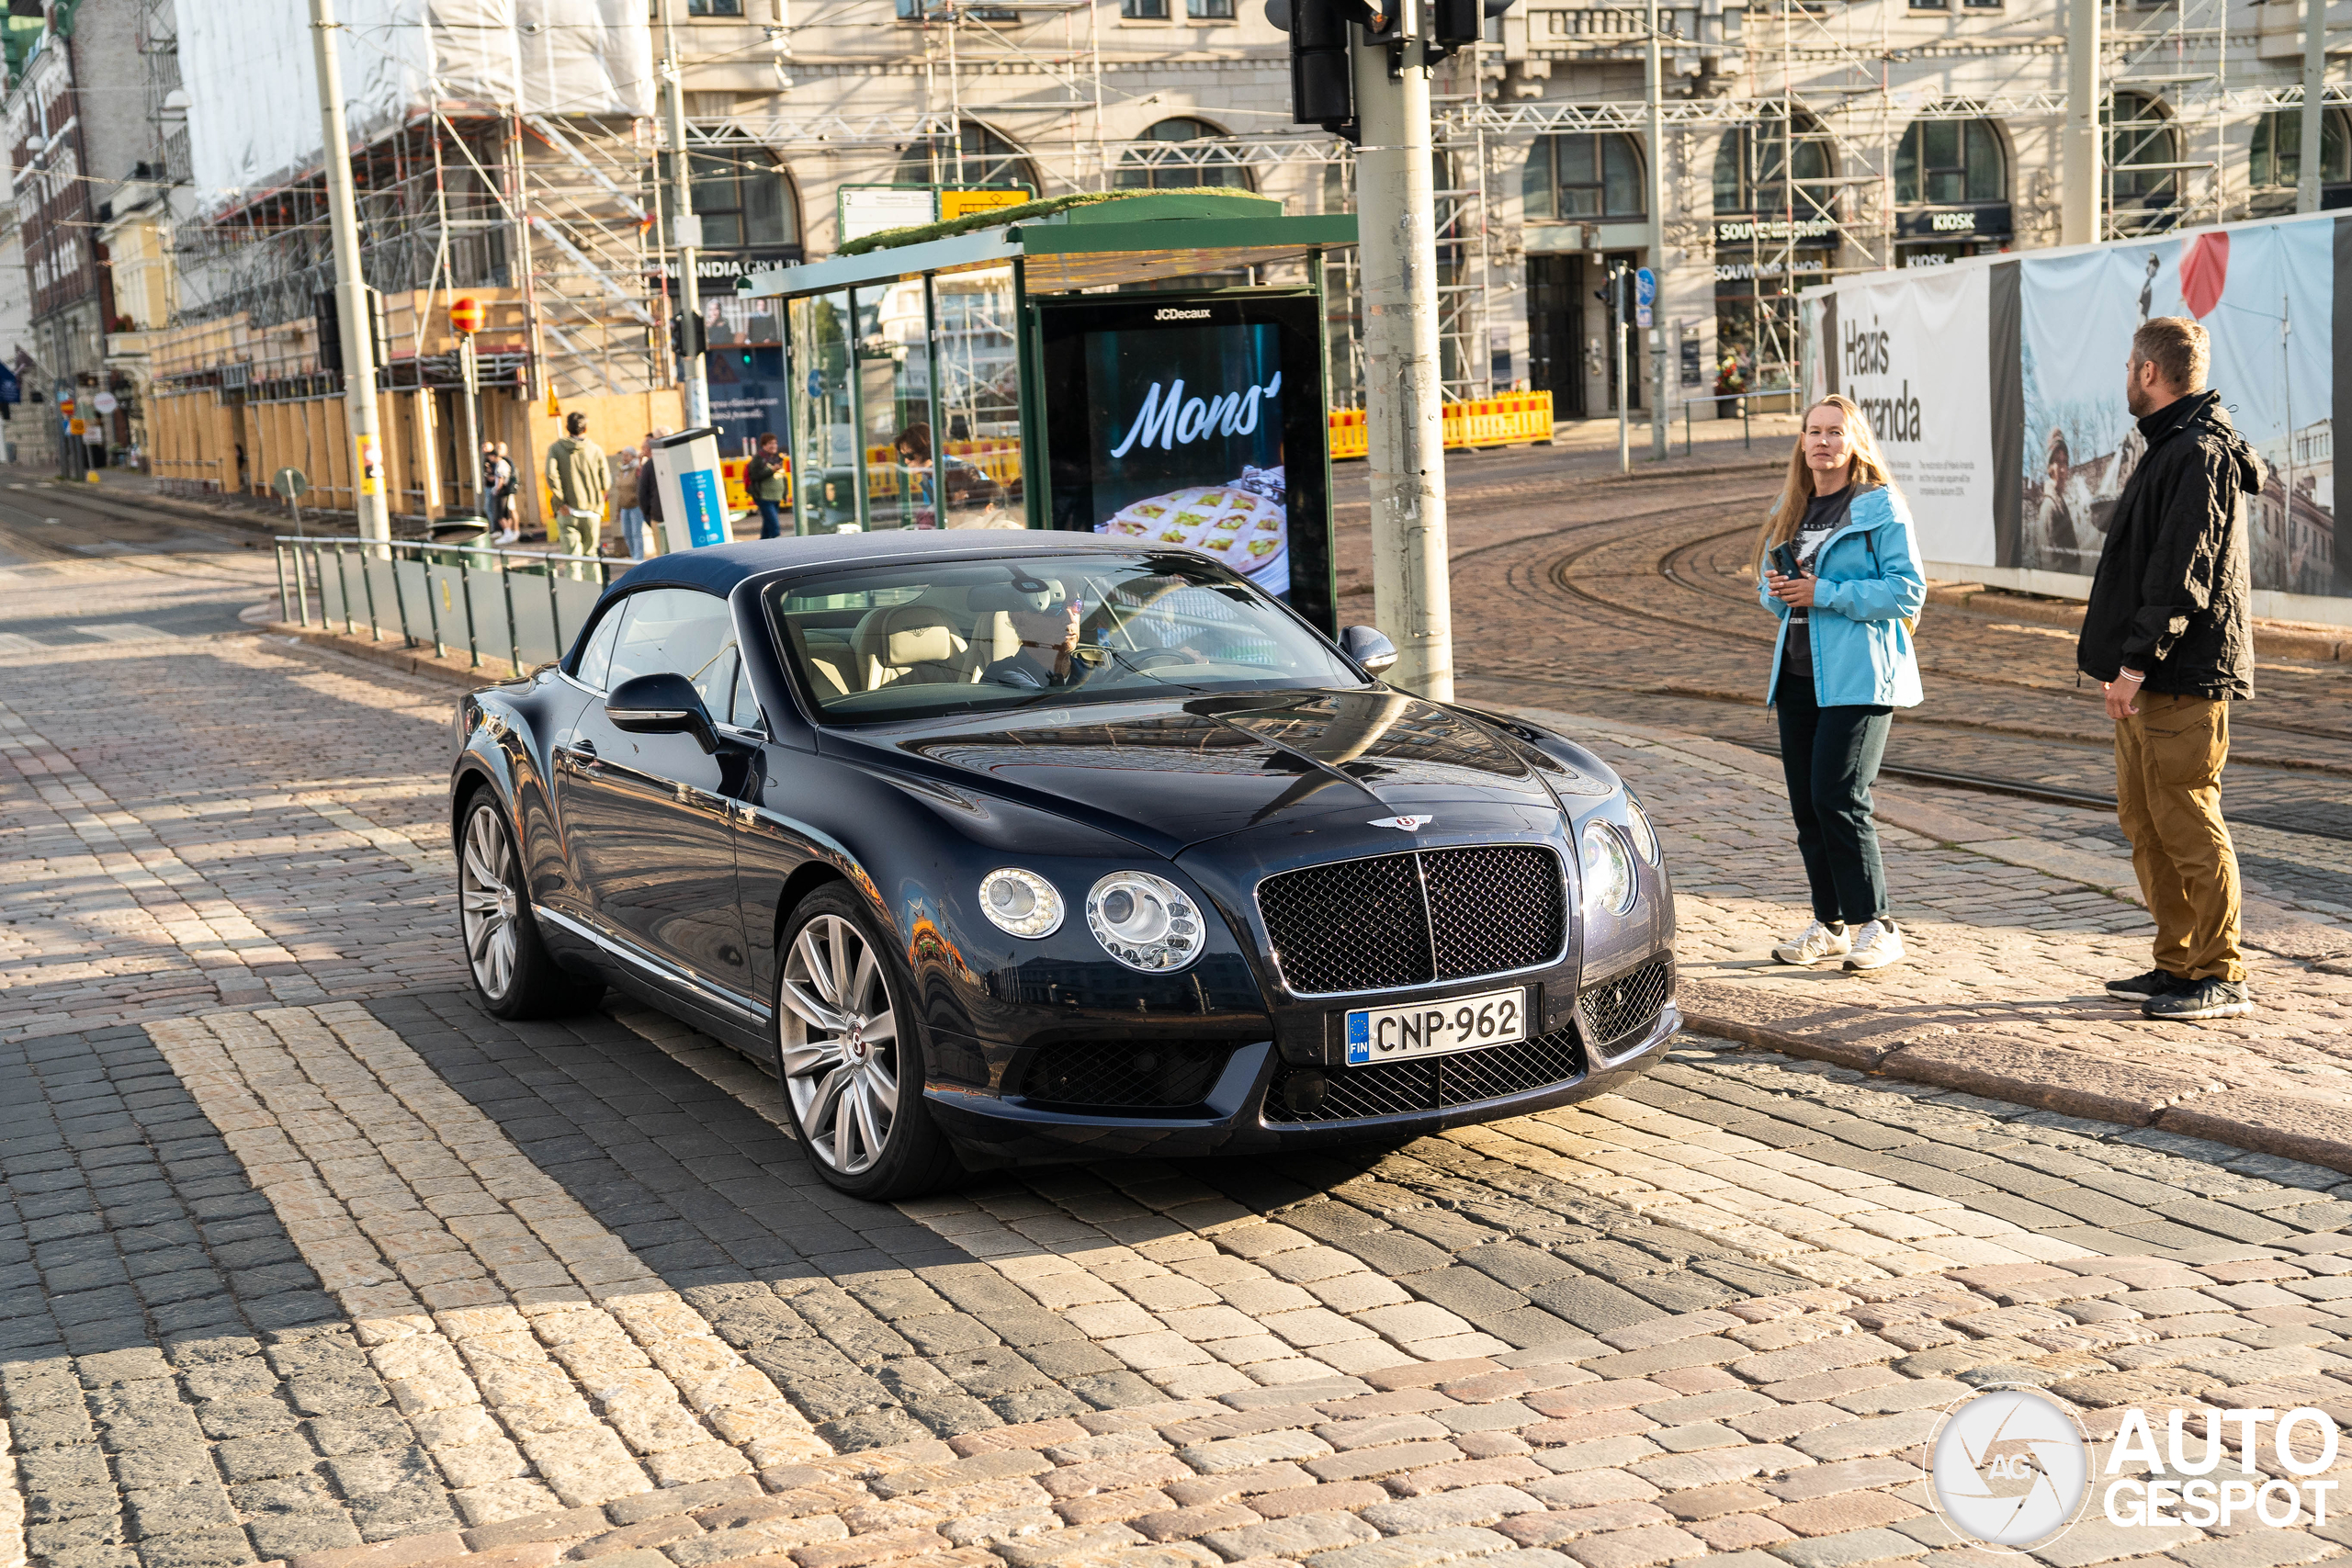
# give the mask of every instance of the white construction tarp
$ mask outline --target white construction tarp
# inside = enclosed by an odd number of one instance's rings
[[[437,107],[454,118],[492,112],[565,116],[646,116],[654,112],[656,72],[645,0],[341,0],[336,37],[352,147],[359,148]],[[176,0],[180,69],[187,96],[192,172],[203,210],[217,211],[316,172],[323,145],[308,0]]]

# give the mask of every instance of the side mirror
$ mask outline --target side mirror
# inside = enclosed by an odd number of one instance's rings
[[[1351,626],[1343,630],[1340,639],[1341,649],[1368,673],[1378,676],[1395,665],[1398,656],[1395,646],[1387,637],[1376,628],[1369,626]]]
[[[656,672],[630,678],[611,692],[605,702],[605,713],[616,728],[633,734],[690,734],[706,753],[716,753],[722,744],[701,698],[686,677],[673,672]]]

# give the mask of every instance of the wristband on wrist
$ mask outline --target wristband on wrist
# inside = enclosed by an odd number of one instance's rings
[[[2145,677],[2143,672],[2120,668],[2115,682],[2121,683],[2137,684],[2144,681]]]

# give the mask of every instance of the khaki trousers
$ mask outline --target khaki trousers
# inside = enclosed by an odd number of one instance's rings
[[[579,515],[568,509],[558,507],[560,553],[582,556],[595,556],[599,550],[602,529],[602,517]],[[585,580],[590,574],[590,568],[583,562],[571,562],[566,568],[567,574],[572,578]]]
[[[2140,714],[2116,723],[2119,819],[2132,847],[2137,881],[2155,921],[2154,963],[2167,972],[2190,978],[2243,981],[2246,973],[2241,950],[2241,887],[2233,845],[2221,809],[2221,778],[2228,752],[2228,703],[2222,700],[2143,692],[2137,699]]]

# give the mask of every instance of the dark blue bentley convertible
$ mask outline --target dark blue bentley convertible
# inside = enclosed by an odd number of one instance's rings
[[[1144,1154],[1238,1154],[1400,1135],[1541,1109],[1594,1093],[1648,1065],[1675,1029],[1672,896],[1655,830],[1618,776],[1574,741],[1506,716],[1425,701],[1378,682],[1394,652],[1371,628],[1351,628],[1339,645],[1206,555],[1067,535],[897,532],[732,544],[647,561],[616,582],[561,664],[470,694],[459,708],[451,800],[467,953],[485,1005],[508,1019],[579,1010],[614,985],[711,1033],[779,1074],[816,1169],[842,1191],[879,1199],[918,1192],[963,1166]]]

